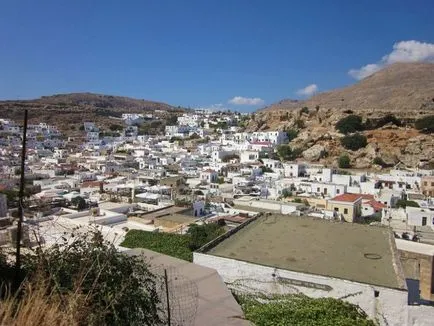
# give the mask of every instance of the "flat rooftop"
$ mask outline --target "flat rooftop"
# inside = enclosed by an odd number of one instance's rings
[[[391,288],[406,289],[404,279],[399,260],[393,237],[389,229],[381,227],[369,226],[351,223],[334,222],[306,217],[272,215],[258,218],[212,248],[206,253],[214,255],[299,272],[333,277]]]

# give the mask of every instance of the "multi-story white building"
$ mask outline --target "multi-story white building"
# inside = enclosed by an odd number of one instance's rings
[[[200,118],[200,116],[195,114],[183,114],[183,115],[177,118],[178,124],[181,125],[186,125],[191,127],[195,127],[199,126]]]
[[[184,137],[189,134],[190,128],[189,126],[183,125],[174,125],[170,126],[166,126],[165,129],[165,133],[166,137]]]
[[[235,133],[234,136],[234,141],[238,143],[246,141],[253,142],[269,142],[274,145],[278,145],[286,143],[288,139],[286,132],[280,131],[263,131],[261,132],[257,132],[247,133],[249,132]]]

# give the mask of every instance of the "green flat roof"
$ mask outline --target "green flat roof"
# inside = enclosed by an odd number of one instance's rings
[[[333,277],[391,288],[406,289],[405,282],[394,242],[393,236],[388,228],[348,223],[335,222],[310,218],[284,215],[272,215],[261,217],[242,228],[209,250],[208,254],[294,271]]]

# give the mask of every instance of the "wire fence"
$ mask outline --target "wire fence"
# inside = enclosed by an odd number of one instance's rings
[[[194,325],[197,311],[198,301],[198,289],[196,283],[187,278],[179,273],[175,267],[165,267],[155,266],[150,269],[152,273],[157,276],[157,291],[161,303],[162,311],[162,319],[167,321],[167,325],[172,326],[185,326]]]

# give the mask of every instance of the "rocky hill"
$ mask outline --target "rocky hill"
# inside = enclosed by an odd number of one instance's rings
[[[434,159],[434,135],[420,132],[414,128],[414,124],[417,119],[434,114],[434,64],[426,63],[399,63],[390,66],[349,87],[318,94],[304,101],[284,100],[256,112],[254,117],[247,126],[247,130],[280,130],[289,129],[298,131],[298,136],[292,141],[290,145],[303,151],[303,158],[310,161],[318,161],[330,165],[336,165],[337,157],[344,152],[348,153],[355,168],[370,168],[375,157],[381,158],[388,164],[402,162],[410,166],[417,166],[421,160],[426,162]],[[342,118],[352,114],[361,116],[364,124],[374,126],[361,132],[367,137],[368,145],[364,148],[354,152],[346,150],[340,145],[340,139],[344,136],[335,129],[336,123]],[[381,123],[382,119],[392,115],[399,123]]]
[[[44,122],[55,125],[68,136],[73,134],[71,126],[81,125],[85,121],[93,121],[102,127],[107,126],[113,123],[113,119],[120,118],[122,113],[142,113],[159,111],[159,115],[163,118],[184,110],[181,108],[176,108],[167,104],[153,101],[143,100],[116,96],[87,93],[73,93],[69,94],[61,94],[50,96],[44,96],[38,99],[31,100],[9,101],[0,101],[0,117],[5,118],[12,119],[18,122],[23,119],[23,109],[29,109],[29,123],[35,123]]]

